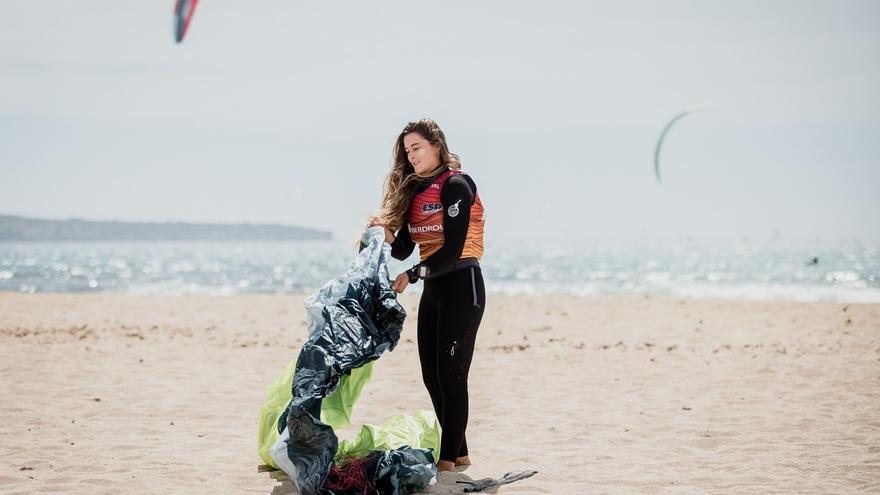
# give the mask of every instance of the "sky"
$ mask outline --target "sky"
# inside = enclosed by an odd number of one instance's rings
[[[429,116],[437,121],[474,180],[485,207],[487,242],[737,237],[880,240],[880,3],[872,1],[674,1],[556,2],[552,1],[334,2],[201,0],[184,43],[173,42],[172,1],[97,0],[81,2],[32,0],[5,2],[0,34],[0,213],[55,219],[277,223],[329,230],[339,239],[355,237],[379,203],[394,141],[406,122]],[[671,130],[662,149],[662,184],[653,177],[654,146],[664,125],[680,111],[697,108],[715,109],[686,117]]]

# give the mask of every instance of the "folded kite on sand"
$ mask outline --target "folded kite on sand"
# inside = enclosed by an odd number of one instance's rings
[[[435,482],[436,468],[432,451],[439,452],[439,425],[434,414],[424,411],[415,416],[397,416],[379,427],[366,425],[354,440],[340,443],[333,429],[349,425],[352,408],[364,385],[373,373],[372,364],[385,350],[392,351],[397,344],[406,314],[391,286],[387,263],[390,258],[390,247],[384,243],[384,228],[375,226],[364,233],[362,242],[365,246],[343,276],[328,283],[305,301],[309,322],[309,336],[298,357],[268,389],[268,397],[261,413],[259,433],[259,453],[266,463],[284,470],[304,495],[326,495],[335,493],[325,484],[335,461],[361,457],[361,461],[352,465],[363,471],[358,477],[374,489],[394,495],[416,492]],[[348,478],[351,465],[346,464],[344,475],[334,477],[334,481]]]

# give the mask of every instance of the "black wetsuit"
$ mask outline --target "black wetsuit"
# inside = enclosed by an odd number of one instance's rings
[[[426,278],[418,314],[418,346],[423,380],[427,388],[442,429],[441,446],[439,460],[454,462],[457,457],[469,455],[465,434],[468,417],[468,395],[467,380],[474,349],[477,332],[485,306],[485,288],[479,265],[473,260],[462,265],[460,258],[464,246],[469,224],[471,207],[476,193],[476,186],[468,176],[454,175],[447,180],[441,192],[441,200],[444,210],[443,224],[444,244],[439,250],[417,265],[410,272],[422,264],[428,266],[431,274]],[[416,247],[409,234],[408,226],[404,224],[392,246],[392,256],[401,260],[406,259]],[[459,202],[459,213],[454,217],[448,216],[449,207]]]

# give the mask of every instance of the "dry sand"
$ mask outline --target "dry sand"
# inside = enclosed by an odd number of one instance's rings
[[[568,297],[490,296],[471,373],[468,441],[474,466],[461,473],[445,473],[427,493],[461,493],[454,480],[499,476],[508,471],[537,468],[536,477],[499,488],[496,493],[522,494],[637,493],[880,493],[880,305],[692,300],[636,296],[582,298]],[[301,296],[169,297],[114,295],[26,295],[3,293],[0,302],[0,493],[296,493],[284,474],[262,470],[256,452],[256,423],[265,388],[296,353],[307,332]],[[355,410],[354,424],[379,423],[393,415],[431,406],[420,379],[415,338],[415,294],[402,298],[410,315],[398,348],[377,362],[377,372]]]

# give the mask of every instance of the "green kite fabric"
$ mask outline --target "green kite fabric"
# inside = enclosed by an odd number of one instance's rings
[[[407,445],[411,447],[430,449],[434,452],[439,452],[440,440],[439,422],[433,412],[422,410],[415,415],[397,415],[379,426],[363,425],[360,432],[351,440],[341,440],[335,458],[337,462],[344,458],[365,456],[372,450],[392,450]],[[279,377],[266,388],[266,401],[261,408],[258,429],[258,454],[265,464],[277,469],[277,465],[268,452],[279,436],[278,421],[292,398],[291,388],[297,360],[293,360],[284,369]],[[353,370],[350,375],[344,375],[334,393],[323,400],[321,406],[321,421],[337,430],[344,429],[350,426],[353,408],[367,382],[372,378],[374,361]]]
[[[266,401],[261,408],[258,429],[258,452],[261,458],[267,465],[278,468],[275,462],[269,454],[269,449],[279,437],[278,424],[279,417],[286,409],[292,397],[291,386],[296,367],[295,358],[285,368],[279,377],[266,388]],[[321,410],[321,420],[335,430],[349,427],[353,407],[367,381],[371,378],[374,363],[371,362],[361,367],[353,370],[350,375],[344,375],[334,393],[323,400]]]
[[[429,449],[435,453],[439,453],[440,443],[440,430],[439,423],[434,413],[422,409],[415,415],[397,415],[379,426],[365,425],[353,440],[341,440],[336,456],[337,462],[343,458],[348,457],[358,458],[365,456],[373,450],[394,450],[404,446],[409,446],[414,448]]]

